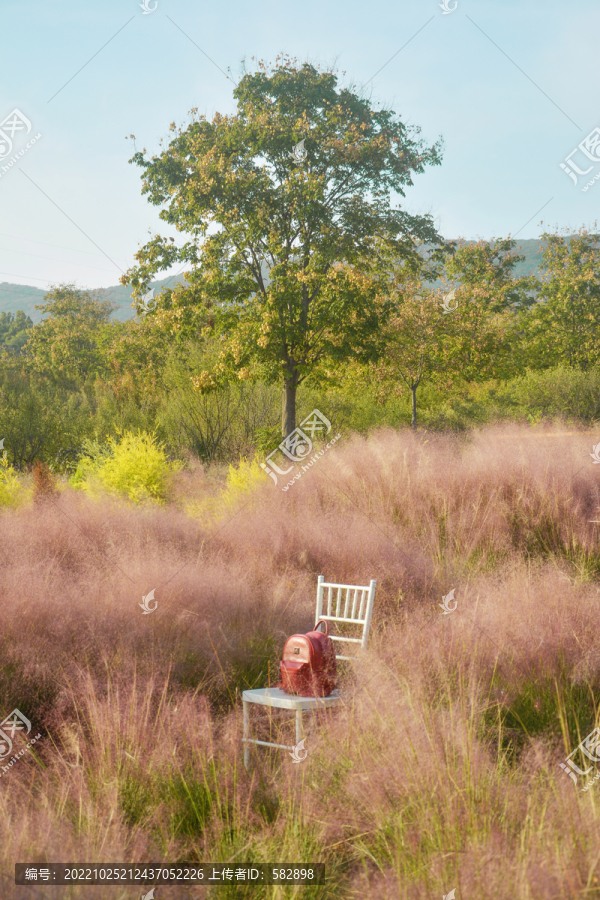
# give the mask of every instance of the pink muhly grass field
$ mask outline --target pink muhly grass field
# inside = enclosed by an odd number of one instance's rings
[[[558,766],[598,722],[600,531],[600,471],[588,455],[597,439],[559,424],[545,429],[501,425],[460,437],[388,430],[343,439],[286,492],[267,481],[216,520],[192,518],[183,512],[181,497],[219,496],[199,468],[178,475],[171,502],[163,507],[87,497],[66,487],[46,502],[0,512],[0,584],[2,717],[18,707],[44,737],[0,779],[3,859],[2,898],[140,896],[138,887],[17,888],[14,884],[14,862],[325,862],[328,885],[301,889],[306,897],[440,899],[456,887],[456,899],[563,898],[600,893],[600,785],[582,793]],[[255,751],[249,772],[242,765],[241,690],[274,684],[285,638],[313,628],[318,574],[330,581],[363,585],[378,579],[369,650],[356,667],[340,666],[340,684],[348,699],[309,728],[306,760],[296,766],[286,752]],[[214,888],[215,897],[293,897],[298,888],[237,885]],[[206,887],[159,887],[156,898],[211,896]],[[457,611],[443,616],[439,603],[453,589]],[[146,616],[138,604],[153,589],[158,607]],[[272,718],[289,743],[289,716]]]

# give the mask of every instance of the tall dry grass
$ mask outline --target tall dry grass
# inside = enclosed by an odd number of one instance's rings
[[[513,427],[488,428],[464,438],[388,431],[342,441],[285,493],[268,481],[206,521],[186,517],[183,506],[219,492],[202,469],[180,474],[172,505],[162,508],[90,499],[65,488],[42,503],[0,513],[0,676],[3,716],[17,706],[44,738],[0,779],[3,897],[134,897],[138,887],[15,888],[15,861],[122,862],[326,862],[328,883],[324,888],[218,887],[215,896],[427,899],[456,890],[457,899],[600,897],[600,785],[582,795],[557,765],[599,721],[600,649],[597,633],[600,566],[599,542],[600,474],[590,458],[592,436],[556,426],[547,431]],[[295,766],[287,754],[258,750],[248,773],[242,763],[240,691],[273,682],[285,637],[313,626],[317,574],[331,581],[378,584],[369,651],[359,665],[341,672],[346,702],[310,727],[307,760]],[[159,887],[156,898],[208,896],[206,888]],[[285,736],[286,715],[257,722],[257,728]],[[443,616],[438,603],[454,588],[457,612]],[[138,605],[152,588],[159,607],[147,616]]]

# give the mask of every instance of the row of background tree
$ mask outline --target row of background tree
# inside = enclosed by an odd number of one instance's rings
[[[600,247],[594,235],[583,232],[574,237],[544,234],[544,277],[513,278],[516,257],[510,239],[459,245],[446,255],[437,281],[432,282],[426,254],[419,269],[398,268],[390,294],[391,308],[370,359],[323,360],[316,364],[300,391],[299,418],[318,406],[340,429],[364,431],[380,425],[406,426],[414,419],[413,396],[421,423],[428,427],[458,429],[504,417],[536,419],[557,414],[591,423],[600,417]],[[23,313],[0,315],[0,421],[10,461],[21,470],[40,458],[58,470],[72,470],[86,438],[101,442],[125,428],[155,431],[174,456],[196,455],[207,462],[223,462],[275,447],[280,439],[281,386],[276,379],[250,377],[241,364],[215,385],[204,383],[219,361],[224,337],[209,324],[194,331],[160,318],[160,298],[156,310],[129,322],[111,321],[112,304],[71,285],[60,285],[46,294],[42,322],[34,326]],[[442,304],[451,287],[456,292],[447,305],[455,309],[446,313]]]

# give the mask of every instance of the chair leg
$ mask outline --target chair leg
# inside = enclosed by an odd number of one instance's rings
[[[243,715],[244,759],[244,764],[247,770],[250,762],[250,748],[249,744],[250,730],[249,714],[250,704],[247,700],[243,700]],[[296,746],[300,743],[304,735],[303,718],[303,709],[296,709],[296,715],[295,719],[296,727]],[[269,714],[273,713],[270,705],[268,708]]]
[[[249,706],[248,701],[244,700],[243,703],[243,724],[244,746],[244,764],[247,769],[249,765],[249,745],[247,741],[249,734]]]

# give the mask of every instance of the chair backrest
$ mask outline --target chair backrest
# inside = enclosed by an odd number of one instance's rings
[[[361,644],[361,650],[366,649],[370,627],[376,587],[376,580],[371,580],[369,586],[358,586],[324,582],[324,576],[320,575],[318,579],[316,613],[316,621],[322,620],[362,625],[362,637],[344,637],[331,634],[332,641],[355,643]],[[336,659],[345,660],[354,660],[358,657],[343,656],[336,653]],[[335,606],[335,612],[331,611]]]

